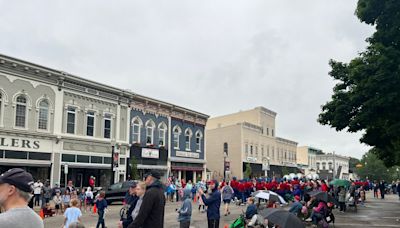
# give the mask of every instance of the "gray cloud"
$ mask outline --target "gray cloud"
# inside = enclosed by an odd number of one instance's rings
[[[87,78],[122,88],[126,88],[145,95],[167,101],[215,116],[246,109],[261,105],[278,112],[277,123],[277,135],[297,141],[302,145],[310,145],[338,153],[360,157],[369,148],[358,143],[359,134],[338,133],[328,127],[320,126],[316,121],[321,105],[330,99],[334,83],[328,75],[330,58],[348,62],[366,47],[365,38],[371,35],[374,29],[360,23],[354,15],[357,0],[313,1],[187,1],[122,1],[114,2],[93,0],[86,1],[0,1],[0,52],[40,64],[60,69]]]

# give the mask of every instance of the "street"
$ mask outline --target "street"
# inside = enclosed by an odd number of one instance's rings
[[[372,193],[371,191],[367,193],[367,202],[365,206],[359,206],[357,213],[350,209],[345,213],[340,213],[337,209],[334,212],[336,218],[335,227],[341,228],[348,227],[363,227],[367,228],[380,227],[400,227],[400,223],[395,220],[400,217],[400,201],[397,195],[387,195],[384,200],[372,198]],[[166,206],[165,215],[165,227],[168,228],[178,227],[177,216],[175,208],[179,207],[180,203],[172,203],[168,202]],[[197,210],[197,204],[193,203],[193,207],[192,222],[191,227],[196,228],[203,228],[207,227],[206,213],[202,213]],[[109,212],[106,216],[106,226],[109,228],[117,227],[117,223],[119,219],[119,211],[122,205],[112,205]],[[222,228],[226,225],[228,225],[238,217],[242,210],[246,210],[246,206],[241,206],[231,205],[231,215],[221,217],[220,227]],[[55,216],[57,217],[46,218],[44,221],[46,228],[60,228],[63,222],[63,216]],[[86,228],[91,228],[95,227],[97,220],[97,216],[90,213],[84,213],[82,220]],[[223,216],[222,208],[221,206],[221,213]],[[289,207],[285,207],[287,210]]]

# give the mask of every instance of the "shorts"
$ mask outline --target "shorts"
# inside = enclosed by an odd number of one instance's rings
[[[56,204],[55,207],[55,209],[58,209],[56,210],[60,209],[60,205],[58,204]]]
[[[86,204],[89,205],[93,205],[93,199],[89,198],[86,199]]]
[[[231,200],[232,199],[225,199],[223,200],[224,204],[230,204]]]

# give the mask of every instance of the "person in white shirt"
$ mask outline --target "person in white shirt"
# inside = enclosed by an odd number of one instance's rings
[[[89,211],[93,210],[92,209],[93,204],[94,196],[93,192],[91,191],[91,187],[88,187],[85,194],[86,194],[85,203],[85,212],[87,212],[87,208],[89,207]]]
[[[40,180],[38,180],[34,183],[33,187],[34,191],[34,206],[40,206],[41,198],[41,194],[43,185]]]

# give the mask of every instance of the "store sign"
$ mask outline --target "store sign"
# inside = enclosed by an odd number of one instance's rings
[[[199,158],[200,157],[199,155],[201,154],[197,153],[182,151],[176,151],[176,156],[179,157],[195,158]]]
[[[40,141],[38,140],[31,140],[25,139],[0,137],[0,146],[5,147],[25,148],[32,149],[39,149],[40,147]]]
[[[142,148],[142,152],[141,156],[144,158],[149,158],[158,159],[159,157],[159,150],[157,149]]]
[[[251,157],[247,157],[247,161],[252,162],[257,162],[257,158]]]

